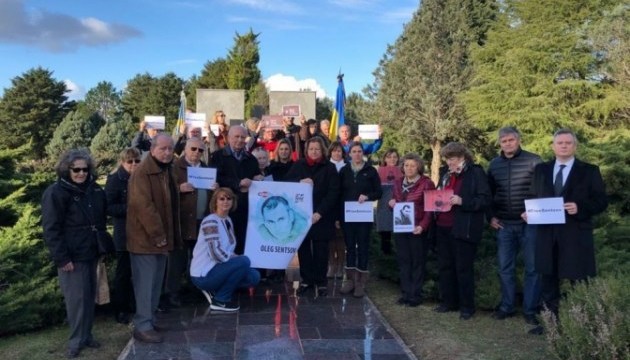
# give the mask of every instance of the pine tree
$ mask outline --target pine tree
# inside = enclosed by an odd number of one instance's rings
[[[228,89],[241,89],[245,90],[245,117],[251,116],[252,111],[256,103],[260,90],[258,86],[261,79],[261,73],[257,65],[259,61],[259,45],[258,36],[261,34],[254,34],[250,28],[249,32],[243,35],[236,34],[234,40],[234,44],[228,55],[227,62],[227,72],[226,81]]]
[[[123,111],[131,115],[135,124],[143,120],[145,115],[162,115],[166,117],[166,131],[169,131],[175,124],[177,120],[179,108],[180,93],[183,85],[183,80],[178,77],[173,73],[168,73],[161,77],[155,77],[147,73],[137,75],[128,81],[126,89],[123,93],[122,100]]]
[[[380,117],[384,123],[398,134],[405,147],[412,147],[420,141],[426,146],[430,146],[432,152],[431,173],[433,180],[437,180],[440,158],[439,152],[444,142],[453,139],[465,139],[470,136],[471,127],[467,125],[461,105],[457,100],[457,95],[467,88],[470,78],[469,52],[471,44],[482,44],[485,39],[485,34],[496,14],[495,1],[473,0],[462,1],[450,0],[425,0],[422,4],[393,46],[389,47],[376,73],[375,83],[368,91],[375,95]]]
[[[101,81],[93,88],[88,91],[85,97],[85,103],[92,112],[96,112],[107,122],[114,118],[121,110],[121,94],[116,89],[111,82]]]
[[[85,104],[81,103],[75,110],[69,113],[54,131],[51,141],[46,147],[46,151],[50,162],[56,162],[59,156],[65,151],[69,149],[88,148],[93,138],[97,133],[104,121],[98,113],[90,111]]]
[[[12,79],[12,86],[4,91],[4,95],[0,101],[0,148],[15,148],[32,141],[33,151],[28,157],[39,160],[45,157],[45,146],[49,141],[53,132],[73,105],[73,103],[68,103],[65,94],[68,91],[64,82],[55,80],[51,71],[39,67],[27,71],[23,74]]]
[[[112,170],[116,165],[120,152],[130,145],[130,141],[136,128],[129,113],[116,118],[102,126],[92,141],[90,148],[91,153],[97,165],[97,168],[100,174],[104,174]]]

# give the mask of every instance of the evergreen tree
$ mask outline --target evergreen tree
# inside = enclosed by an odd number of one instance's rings
[[[118,160],[118,156],[123,149],[130,146],[130,141],[136,129],[132,119],[128,113],[116,118],[102,126],[92,141],[90,148],[91,153],[96,163],[99,173],[104,174],[112,170],[115,166]]]
[[[432,152],[431,175],[436,182],[440,163],[439,152],[444,142],[451,139],[465,139],[470,136],[471,127],[467,125],[461,106],[457,100],[457,95],[468,87],[470,77],[469,54],[471,44],[482,44],[485,39],[485,33],[495,17],[496,10],[495,1],[477,0],[458,1],[454,0],[425,0],[422,4],[393,46],[389,47],[375,74],[376,78],[374,85],[369,89],[376,98],[376,106],[381,109],[380,118],[401,137],[403,148],[417,147],[418,139],[430,147]]]
[[[145,115],[162,115],[166,117],[166,131],[169,131],[175,124],[177,120],[179,108],[180,93],[183,85],[183,80],[178,77],[173,73],[168,73],[161,77],[155,77],[147,73],[137,75],[128,81],[126,89],[123,93],[122,100],[123,111],[131,115],[135,123],[137,123],[143,120]]]
[[[475,66],[475,75],[473,85],[462,98],[467,112],[474,124],[494,138],[499,127],[507,125],[517,126],[525,135],[525,144],[536,152],[549,153],[549,136],[560,127],[574,128],[582,139],[593,137],[604,127],[614,126],[610,119],[621,110],[628,107],[627,86],[625,99],[618,98],[612,102],[608,95],[615,84],[603,80],[607,78],[602,71],[602,59],[592,47],[593,40],[588,37],[588,29],[595,24],[601,24],[603,14],[620,1],[608,0],[531,0],[527,1],[506,1],[506,8],[495,28],[489,32],[486,45],[475,49],[472,54]]]
[[[70,112],[63,120],[55,130],[51,140],[46,147],[46,152],[51,163],[56,162],[59,156],[65,151],[69,149],[84,148],[88,148],[93,138],[97,133],[104,122],[103,118],[96,112],[92,112],[85,104],[81,103],[75,110]]]
[[[64,82],[55,80],[51,71],[39,67],[27,71],[23,74],[12,79],[12,86],[4,90],[4,94],[0,102],[0,148],[15,148],[32,141],[33,151],[26,156],[39,160],[45,156],[45,148],[53,132],[73,105],[73,103],[68,103],[65,94],[68,91]]]
[[[316,98],[316,118],[319,120],[327,119],[330,120],[332,115],[332,110],[334,105],[332,99],[328,97],[323,98]]]
[[[234,40],[234,44],[228,55],[227,62],[227,69],[226,84],[229,89],[241,89],[245,90],[245,117],[251,116],[252,111],[256,103],[260,89],[258,86],[261,79],[261,73],[257,65],[259,61],[259,45],[258,36],[261,34],[254,34],[250,28],[249,32],[243,35],[236,34]]]
[[[101,81],[93,88],[88,91],[84,101],[90,111],[96,112],[107,122],[114,118],[121,110],[121,94],[116,89],[111,82]]]

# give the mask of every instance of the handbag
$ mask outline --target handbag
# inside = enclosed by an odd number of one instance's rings
[[[103,305],[110,302],[110,292],[108,282],[107,271],[106,266],[103,260],[103,257],[100,257],[97,263],[96,272],[96,282],[95,303],[99,305]]]

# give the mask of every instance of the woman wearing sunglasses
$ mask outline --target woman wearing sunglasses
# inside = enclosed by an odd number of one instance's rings
[[[58,179],[45,190],[42,200],[42,223],[44,240],[57,269],[60,285],[64,298],[70,331],[67,358],[76,358],[84,347],[97,348],[101,345],[93,339],[92,330],[94,315],[96,280],[96,268],[98,255],[97,238],[99,232],[105,232],[106,208],[105,193],[95,181],[94,162],[85,150],[69,150],[61,156],[56,168]]]
[[[112,304],[115,311],[116,321],[122,324],[127,324],[130,319],[130,315],[134,313],[133,305],[135,302],[133,294],[133,288],[131,280],[131,269],[129,253],[126,248],[126,226],[127,204],[127,187],[129,178],[141,161],[141,152],[136,148],[131,147],[125,149],[120,153],[118,166],[108,176],[105,188],[107,203],[107,215],[111,216],[113,220],[114,230],[114,243],[116,251],[116,266],[115,275],[113,281],[113,287],[115,290],[112,295]]]

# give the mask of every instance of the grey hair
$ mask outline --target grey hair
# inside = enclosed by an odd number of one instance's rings
[[[400,165],[401,171],[405,172],[404,171],[404,163],[409,160],[411,161],[415,161],[417,165],[418,169],[418,174],[423,176],[424,172],[425,163],[424,160],[416,153],[406,153],[400,160]]]
[[[513,135],[519,140],[521,139],[521,135],[520,133],[515,127],[511,126],[507,126],[500,129],[499,128],[498,134],[498,138],[499,140],[505,136],[509,135]]]
[[[89,175],[94,178],[95,174],[95,167],[94,162],[89,152],[85,149],[71,149],[64,152],[60,157],[55,169],[57,176],[61,178],[69,178],[70,167],[74,162],[78,160],[82,160],[86,161],[89,171]]]

